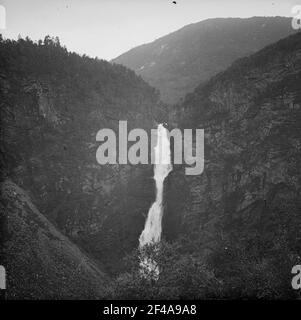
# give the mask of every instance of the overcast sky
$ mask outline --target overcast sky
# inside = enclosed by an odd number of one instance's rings
[[[301,0],[176,0],[177,4],[173,4],[173,0],[20,0],[0,0],[0,4],[6,8],[6,30],[0,30],[3,35],[8,38],[16,38],[20,33],[23,37],[28,36],[35,40],[42,38],[46,35],[59,36],[61,42],[70,50],[109,60],[138,45],[149,42],[191,23],[214,17],[241,17],[262,16],[291,16],[292,5],[301,4]]]

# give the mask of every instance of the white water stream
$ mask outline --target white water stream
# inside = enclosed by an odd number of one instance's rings
[[[156,185],[156,198],[154,202],[149,210],[147,218],[144,229],[140,236],[139,241],[139,249],[143,248],[146,244],[155,244],[161,241],[161,237],[162,227],[163,205],[163,191],[164,181],[167,176],[172,169],[171,159],[170,152],[170,143],[168,135],[167,130],[162,124],[159,124],[157,130],[157,141],[156,145],[154,149],[155,153],[154,178]],[[145,260],[141,260],[140,265],[142,269],[146,269],[150,271],[154,271],[157,276],[159,275],[159,271],[156,262],[148,259],[143,259]]]

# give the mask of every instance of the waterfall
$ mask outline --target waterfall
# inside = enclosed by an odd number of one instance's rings
[[[156,198],[154,202],[149,210],[147,218],[144,229],[140,236],[139,241],[139,249],[143,248],[146,244],[154,244],[160,242],[161,238],[162,225],[163,207],[163,191],[164,181],[167,176],[172,169],[171,159],[170,152],[170,143],[167,129],[161,124],[159,124],[157,130],[157,140],[156,145],[154,149],[155,160],[154,171],[154,178],[156,185]],[[159,275],[159,271],[155,261],[149,259],[145,259],[140,261],[140,265],[143,273],[143,269],[145,270],[154,271],[157,276]]]

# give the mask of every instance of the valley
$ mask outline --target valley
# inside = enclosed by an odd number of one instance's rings
[[[287,19],[265,18],[210,20],[181,29],[185,43],[176,47],[178,33],[172,34],[176,48],[189,47],[190,31],[206,40],[207,60],[198,46],[192,56],[184,51],[180,54],[198,64],[189,66],[196,72],[183,73],[190,80],[179,86],[158,85],[154,72],[151,76],[137,70],[138,65],[148,63],[136,57],[135,50],[140,50],[144,59],[153,59],[153,49],[145,45],[110,62],[69,52],[56,38],[46,37],[36,43],[29,38],[16,40],[0,39],[1,167],[1,256],[8,270],[9,299],[161,299],[231,299],[235,298],[294,299],[298,296],[290,287],[292,265],[300,264],[301,224],[300,208],[301,176],[300,168],[301,154],[301,33],[287,31]],[[149,281],[139,274],[139,238],[144,228],[149,210],[156,199],[156,186],[152,163],[128,163],[100,164],[96,158],[99,142],[96,138],[100,129],[119,130],[119,121],[126,121],[128,132],[139,127],[150,137],[152,129],[163,123],[169,129],[204,129],[204,166],[200,175],[186,175],[186,164],[175,163],[160,185],[162,212],[162,232],[159,241],[144,248],[160,267],[159,281]],[[168,63],[158,69],[167,76],[166,67],[181,68],[180,58],[167,55]],[[247,28],[252,36],[258,32],[258,27],[265,30],[258,38],[246,37],[244,33]],[[164,57],[164,38],[155,43],[162,50],[155,55]],[[234,40],[224,35],[230,51],[220,41],[221,29]],[[116,136],[116,145],[127,137],[122,134]],[[211,59],[215,67],[203,72]],[[195,55],[201,56],[202,65]],[[129,66],[132,60],[138,64]]]

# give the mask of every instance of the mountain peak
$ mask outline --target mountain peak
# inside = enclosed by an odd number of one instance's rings
[[[250,18],[219,18],[209,19],[187,25],[178,30],[149,43],[136,47],[112,60],[112,62],[122,64],[134,71],[150,84],[161,91],[162,100],[169,103],[174,103],[191,91],[198,85],[229,66],[237,59],[251,54],[274,42],[283,38],[294,32],[291,26],[291,18],[285,17],[252,17]]]

